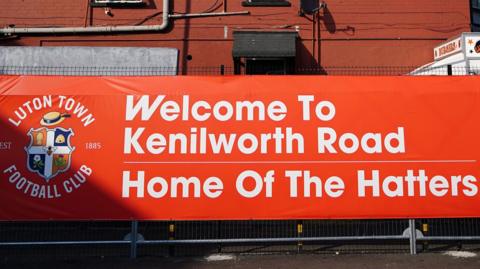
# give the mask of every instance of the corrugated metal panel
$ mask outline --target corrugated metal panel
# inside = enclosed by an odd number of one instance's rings
[[[7,67],[37,67],[59,69],[63,68],[70,70],[70,75],[85,75],[85,69],[93,71],[88,74],[94,75],[96,71],[102,71],[102,68],[111,68],[115,67],[119,72],[115,73],[117,75],[132,75],[133,70],[141,68],[145,69],[150,68],[164,68],[165,74],[174,75],[177,73],[178,63],[178,50],[174,48],[131,47],[79,47],[73,46],[51,47],[5,46],[7,47],[0,47],[0,66]],[[125,68],[123,73],[121,68]],[[52,75],[56,73],[50,73]]]

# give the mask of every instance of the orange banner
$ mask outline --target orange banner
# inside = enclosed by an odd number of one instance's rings
[[[42,220],[127,219],[150,220],[313,219],[479,217],[480,99],[479,79],[475,77],[330,77],[323,76],[121,77],[2,76],[0,80],[0,220]]]

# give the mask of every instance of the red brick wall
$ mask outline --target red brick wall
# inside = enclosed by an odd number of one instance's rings
[[[377,0],[327,0],[328,8],[326,12],[321,11],[320,26],[320,33],[315,33],[311,22],[306,18],[298,16],[299,0],[290,0],[292,7],[241,7],[242,0],[227,0],[227,11],[251,11],[250,15],[240,16],[180,19],[174,20],[169,31],[154,33],[102,35],[62,36],[25,36],[0,39],[0,45],[61,46],[131,46],[174,47],[180,50],[180,64],[187,64],[185,56],[190,55],[194,58],[188,62],[188,66],[217,66],[221,64],[231,67],[232,31],[243,29],[260,29],[265,30],[294,29],[298,27],[302,45],[298,53],[297,66],[305,66],[318,63],[323,66],[418,66],[433,60],[432,50],[435,45],[462,32],[469,32],[469,0],[454,1],[450,0],[407,0],[399,1]],[[89,8],[86,0],[7,0],[0,9],[0,26],[15,25],[19,27],[61,26],[110,25],[161,24],[162,0],[150,0],[147,6],[140,8],[111,8],[112,16],[105,15],[103,8]],[[201,12],[209,8],[216,0],[175,0],[171,10],[176,13]],[[228,37],[224,36],[224,27],[228,27]],[[146,20],[146,18],[155,14],[153,18]],[[216,11],[222,11],[223,7],[219,7]]]

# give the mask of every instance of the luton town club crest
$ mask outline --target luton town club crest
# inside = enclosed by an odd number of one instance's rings
[[[75,149],[70,142],[70,137],[74,135],[72,128],[68,129],[69,130],[60,127],[48,128],[58,124],[70,116],[67,114],[62,114],[58,112],[50,112],[44,115],[40,123],[44,127],[36,129],[30,129],[27,135],[30,137],[30,142],[28,147],[24,147],[27,153],[27,166],[30,171],[35,173],[44,178],[47,182],[58,174],[65,172],[70,168],[72,153]]]

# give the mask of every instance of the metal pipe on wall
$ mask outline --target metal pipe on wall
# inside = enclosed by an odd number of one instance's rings
[[[197,13],[183,14],[179,14],[169,15],[169,18],[177,18],[175,19],[182,18],[203,17],[225,16],[240,15],[245,15],[249,14],[249,11],[239,11],[237,12],[227,12],[207,13]]]
[[[7,27],[0,30],[0,34],[7,34],[5,35],[14,34],[66,34],[89,33],[103,33],[126,32],[132,32],[155,31],[161,31],[167,28],[169,24],[169,0],[163,0],[163,15],[162,24],[158,25],[138,26],[108,26],[86,27],[72,27],[50,28],[52,27],[44,28],[21,28]]]
[[[162,31],[168,27],[169,23],[169,18],[176,19],[184,18],[201,17],[227,16],[238,15],[244,15],[249,14],[249,11],[229,12],[207,13],[176,14],[169,14],[169,0],[163,0],[163,19],[162,24],[158,25],[138,26],[109,26],[87,27],[64,27],[54,28],[50,27],[40,28],[23,28],[7,27],[0,30],[0,34],[10,35],[13,34],[69,34],[92,33],[105,33],[128,32]]]

